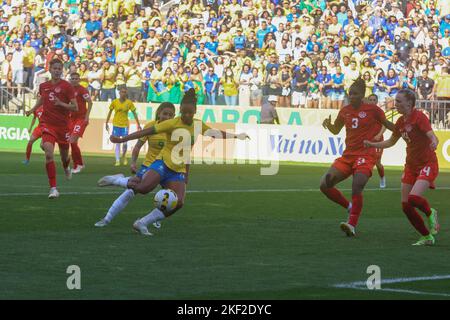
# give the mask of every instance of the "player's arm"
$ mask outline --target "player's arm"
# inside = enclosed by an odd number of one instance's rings
[[[395,127],[394,123],[393,123],[385,118],[381,121],[381,123],[385,129],[385,130],[387,129],[393,132],[395,128]]]
[[[64,108],[69,110],[70,111],[74,111],[72,112],[78,111],[78,108],[77,103],[75,98],[71,99],[69,103],[66,103],[62,101],[57,97],[55,97],[55,105],[60,106]]]
[[[329,115],[329,117],[324,120],[322,124],[324,128],[329,130],[329,131],[335,135],[339,133],[343,127],[344,125],[344,123],[340,117],[337,117],[337,118],[334,123],[334,125],[331,121],[331,115]]]
[[[392,134],[390,138],[387,140],[386,140],[379,142],[373,142],[366,140],[364,140],[364,146],[367,147],[373,147],[381,149],[389,148],[395,145],[399,139],[401,137],[394,134]]]
[[[27,117],[34,113],[35,110],[41,105],[42,105],[43,102],[41,97],[39,97],[36,102],[32,109],[31,109],[25,113]]]
[[[30,125],[28,132],[31,133],[31,132],[36,120],[36,116],[33,116],[33,118]]]
[[[135,173],[137,172],[137,161],[139,154],[140,150],[145,143],[145,141],[139,140],[138,140],[134,147],[132,151],[131,162],[130,167],[132,172]]]
[[[377,140],[380,139],[386,130],[386,128],[383,124],[380,130],[374,138]]]
[[[138,130],[142,130],[142,128],[139,121],[137,114],[135,110],[132,111],[132,112],[136,121],[138,128]]]
[[[131,140],[135,140],[141,138],[145,136],[152,135],[156,133],[154,126],[152,126],[152,127],[138,131],[123,137],[112,136],[110,137],[110,141],[114,143],[122,143]]]
[[[433,130],[431,130],[426,133],[427,137],[431,140],[430,146],[432,150],[436,150],[439,143],[439,140],[435,134]]]
[[[87,99],[85,99],[88,105],[87,112],[86,111],[85,121],[87,125],[89,122],[90,113],[93,105],[92,99],[90,97]]]
[[[113,110],[114,109],[110,109],[108,113],[107,118],[105,123],[105,127],[107,131],[108,133],[109,131],[109,124],[108,124],[112,114]]]
[[[211,128],[204,133],[205,136],[209,136],[214,138],[229,139],[236,139],[243,140],[250,139],[250,137],[245,133],[241,133],[237,134],[231,133],[216,129],[213,129]]]

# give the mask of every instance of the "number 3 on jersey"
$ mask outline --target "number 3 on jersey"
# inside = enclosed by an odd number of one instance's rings
[[[352,128],[358,128],[358,118],[352,118]]]

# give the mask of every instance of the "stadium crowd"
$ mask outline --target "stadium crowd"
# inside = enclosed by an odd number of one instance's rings
[[[116,98],[121,87],[127,87],[129,99],[138,102],[151,101],[155,102],[168,101],[179,103],[184,92],[195,87],[199,104],[261,106],[263,96],[277,96],[277,107],[342,108],[349,85],[360,76],[365,80],[367,87],[366,95],[376,94],[381,105],[388,109],[393,108],[393,98],[400,88],[410,88],[418,92],[418,99],[450,99],[450,0],[399,1],[395,0],[345,1],[307,0],[183,0],[167,6],[169,10],[159,11],[161,2],[136,0],[44,0],[3,0],[0,10],[0,74],[2,86],[27,87],[36,91],[38,85],[49,78],[48,68],[50,59],[58,57],[64,62],[65,77],[77,70],[81,77],[81,84],[89,89],[93,100],[107,101]]]

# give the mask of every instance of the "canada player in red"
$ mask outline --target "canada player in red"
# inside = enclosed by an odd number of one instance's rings
[[[381,127],[377,124],[383,125],[390,130],[394,130],[394,125],[390,122],[386,120],[384,112],[377,106],[363,103],[365,91],[365,82],[361,79],[357,79],[352,85],[349,90],[349,100],[350,104],[341,109],[333,125],[331,121],[331,116],[323,121],[323,126],[334,134],[338,134],[345,125],[346,132],[346,148],[342,156],[336,160],[321,180],[320,189],[329,199],[339,204],[348,210],[349,214],[348,221],[340,224],[341,229],[349,236],[354,236],[357,223],[362,210],[363,202],[363,198],[362,193],[365,186],[372,174],[372,170],[376,161],[375,148],[365,148],[363,140],[372,140],[379,132]],[[348,177],[353,174],[352,191],[352,202],[350,203],[344,196],[334,185],[348,178]]]
[[[63,72],[63,63],[57,59],[53,59],[50,63],[49,69],[51,76],[51,80],[41,84],[39,87],[39,97],[34,107],[27,112],[27,116],[33,113],[39,106],[43,105],[43,111],[40,124],[42,131],[42,137],[41,148],[44,150],[46,159],[46,167],[50,188],[49,197],[50,199],[58,197],[59,193],[56,187],[56,169],[54,161],[54,151],[55,143],[59,145],[60,154],[64,170],[67,178],[71,178],[69,151],[69,144],[68,140],[70,135],[69,127],[70,113],[78,111],[74,87],[68,82],[61,79]]]
[[[74,88],[78,107],[78,111],[71,113],[70,129],[71,133],[69,140],[72,152],[72,156],[73,166],[72,173],[79,173],[84,167],[84,165],[80,149],[78,145],[78,139],[83,136],[84,131],[89,123],[89,117],[91,110],[93,104],[91,98],[87,89],[80,85],[80,76],[77,72],[70,74],[70,82]]]
[[[431,127],[429,120],[423,113],[415,109],[415,93],[408,89],[402,89],[397,94],[395,100],[396,109],[402,115],[395,124],[395,128],[392,135],[388,140],[380,142],[374,142],[366,141],[364,142],[367,147],[388,148],[394,145],[402,137],[405,141],[407,145],[406,154],[406,162],[401,182],[402,182],[401,193],[402,209],[415,229],[423,236],[413,245],[433,245],[435,241],[434,236],[439,232],[439,225],[437,217],[437,211],[429,206],[428,201],[422,196],[428,188],[434,189],[434,181],[438,174],[438,161],[435,151],[439,142]],[[415,208],[417,208],[426,214],[428,218],[428,225],[429,229],[425,226],[424,221]]]
[[[376,161],[375,166],[377,168],[378,174],[380,177],[380,188],[382,189],[386,188],[386,177],[384,174],[384,167],[382,163],[381,164],[381,159],[383,156],[383,149],[379,148],[377,148],[375,153],[376,157]],[[373,141],[383,141],[384,139],[383,135],[386,130],[386,127],[378,123],[376,125],[378,126],[380,130],[376,136],[374,137]],[[367,103],[369,104],[373,104],[378,105],[378,97],[377,95],[373,93],[367,97]]]
[[[30,133],[36,121],[36,119],[38,120],[38,124],[31,134],[30,139],[27,145],[26,150],[26,159],[22,161],[24,164],[28,164],[29,162],[34,142],[41,138],[42,134],[42,131],[40,125],[40,119],[42,115],[43,111],[43,107],[41,105],[40,107],[36,109],[33,113],[33,118],[28,131]]]

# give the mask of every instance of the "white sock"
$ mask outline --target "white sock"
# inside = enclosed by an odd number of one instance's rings
[[[131,178],[129,177],[119,177],[121,178],[117,178],[114,182],[114,185],[124,187],[122,188],[127,188],[127,184],[129,179]]]
[[[116,161],[120,161],[120,144],[116,144],[115,149],[115,153]]]
[[[166,217],[165,216],[162,211],[156,208],[149,213],[149,214],[139,220],[143,223],[143,224],[147,226],[152,223],[162,220]]]
[[[114,219],[115,216],[125,209],[129,202],[135,195],[133,190],[131,189],[126,189],[113,203],[104,219],[110,222]]]

